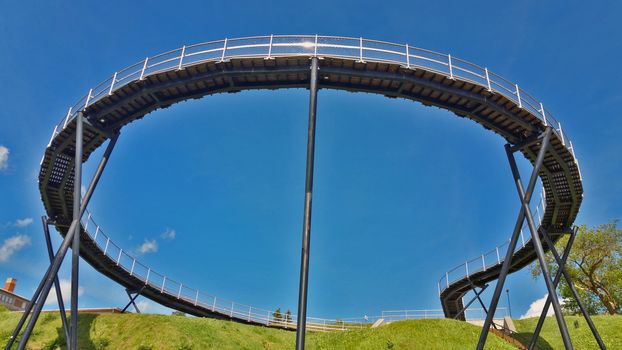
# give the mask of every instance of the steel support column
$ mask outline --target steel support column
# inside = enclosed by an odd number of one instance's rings
[[[65,308],[61,289],[59,281],[57,276],[55,276],[54,283],[60,315],[61,321],[63,328],[65,337],[65,341],[68,346],[69,344],[69,326],[67,320]],[[54,256],[49,229],[49,224],[47,216],[43,216],[42,221],[46,243],[50,264],[54,261]]]
[[[561,306],[557,297],[556,290],[551,277],[546,260],[545,254],[542,243],[540,239],[540,234],[537,229],[529,207],[529,201],[526,201],[524,191],[520,179],[520,175],[513,154],[507,144],[506,149],[513,175],[516,181],[518,195],[524,209],[529,229],[530,229],[532,241],[540,266],[553,308],[563,342],[566,349],[573,349],[573,348],[564,318],[561,310]],[[546,135],[542,145],[549,142],[549,138]]]
[[[516,221],[513,233],[511,237],[502,267],[490,304],[489,310],[480,335],[476,349],[483,350],[491,324],[493,323],[493,319],[503,288],[507,276],[510,268],[514,252],[527,211],[522,204]],[[526,191],[521,201],[529,203],[533,193],[538,175],[543,163],[546,152],[549,146],[551,130],[548,126],[544,132],[544,137],[530,177]],[[517,187],[523,188],[520,178],[515,176],[514,179]],[[505,145],[506,152],[508,152],[510,145]]]
[[[567,257],[566,251],[564,251],[564,256],[566,259],[561,259],[550,237],[547,232],[543,230],[542,233],[546,243],[554,257],[558,265],[558,270],[553,283],[556,287],[559,282],[560,278],[557,277],[561,274],[564,277],[573,296],[593,335],[599,346],[603,350],[606,348],[589,314],[584,306],[572,281],[569,274],[565,269]],[[550,295],[547,300],[546,308],[542,308],[545,316],[550,303]],[[571,234],[573,241],[576,234],[577,227]],[[531,339],[533,344],[537,338],[536,332],[534,332],[534,337]],[[540,329],[538,329],[538,335],[541,328],[540,321],[539,323]],[[569,254],[570,248],[566,248]]]
[[[71,321],[69,350],[77,350],[78,320],[79,263],[80,238],[81,226],[79,222],[81,217],[80,213],[81,195],[82,169],[83,147],[83,128],[84,118],[81,111],[77,114],[76,127],[76,136],[74,168],[73,214],[73,221],[79,224],[75,226],[72,244],[71,277],[71,305],[70,303],[71,312],[70,323]]]
[[[296,339],[296,350],[303,350],[305,346],[306,314],[307,308],[308,273],[309,269],[309,257],[310,241],[311,219],[312,197],[314,162],[317,96],[318,57],[313,57],[311,61],[309,110],[308,123],[308,136],[307,149],[306,172],[305,194],[302,245],[300,273]]]
[[[72,241],[76,230],[76,226],[80,226],[79,218],[82,216],[91,198],[118,138],[118,132],[110,141],[102,157],[91,182],[81,202],[78,220],[72,220],[71,224],[64,239],[55,256],[53,263],[48,267],[27,308],[24,312],[5,348],[10,349],[31,311],[32,314],[21,337],[17,347],[18,350],[23,350],[25,347],[37,321],[52,285]]]

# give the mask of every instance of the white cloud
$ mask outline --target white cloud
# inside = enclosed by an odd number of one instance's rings
[[[35,221],[31,218],[26,218],[22,219],[18,219],[14,224],[15,227],[22,228],[30,225]]]
[[[136,250],[139,254],[144,254],[148,253],[157,252],[158,248],[158,246],[157,242],[154,238],[153,240],[145,240],[144,243],[139,246]]]
[[[8,148],[4,146],[0,145],[0,171],[7,169],[8,165],[9,153],[10,153]]]
[[[520,319],[530,318],[531,317],[539,317],[541,314],[547,299],[548,295],[549,294],[545,294],[542,298],[536,300],[531,303],[529,308],[526,313],[520,316]],[[550,306],[547,312],[547,316],[551,316],[555,314],[554,313],[552,306]],[[562,305],[564,304],[564,300],[560,298],[560,304]]]
[[[20,234],[7,238],[0,247],[0,262],[4,262],[8,261],[13,254],[31,243],[31,240],[29,236]]]
[[[136,301],[136,303],[141,313],[155,314],[170,315],[174,310],[167,307],[161,305],[157,303],[146,300]],[[130,310],[133,310],[133,307],[131,305]]]
[[[143,300],[136,302],[136,303],[141,313],[147,313],[150,308],[151,304],[149,301]]]
[[[71,292],[71,281],[68,279],[60,279],[59,281],[62,297],[63,295],[63,300],[66,304],[70,302]],[[57,301],[56,288],[53,286],[50,291],[46,300],[45,305],[53,304],[57,305]],[[80,286],[78,288],[78,296],[84,295],[84,288]]]
[[[167,229],[166,231],[161,234],[161,238],[167,240],[172,240],[176,238],[176,231],[173,229]]]

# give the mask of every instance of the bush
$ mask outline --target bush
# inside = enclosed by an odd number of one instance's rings
[[[110,340],[107,338],[98,338],[94,340],[93,341],[93,345],[96,350],[102,350],[107,348],[110,344]]]

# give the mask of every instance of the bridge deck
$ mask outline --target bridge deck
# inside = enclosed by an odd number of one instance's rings
[[[107,85],[91,91],[85,105],[84,161],[117,130],[159,108],[165,108],[177,102],[218,93],[255,89],[306,88],[309,80],[309,58],[313,54],[282,54],[280,58],[271,54],[261,56],[217,58],[185,63],[178,69],[172,65],[160,69],[142,70],[142,80],[136,74],[115,86],[117,74],[113,79],[109,91]],[[542,117],[523,105],[524,100],[514,98],[500,87],[493,87],[491,92],[485,84],[465,78],[466,74],[448,74],[437,69],[371,59],[361,60],[336,54],[323,54],[320,61],[319,88],[375,93],[394,98],[403,98],[446,109],[461,117],[468,118],[500,135],[513,145],[537,136],[546,127]],[[581,203],[583,190],[578,165],[560,129],[555,131],[540,175],[546,194],[546,207],[541,225],[556,238],[571,227]],[[43,156],[39,178],[40,193],[48,216],[57,223],[57,229],[64,235],[71,220],[73,191],[73,171],[75,140],[75,119],[71,113],[55,132]],[[89,234],[83,231],[81,256],[99,271],[127,288],[137,290],[146,284],[105,255]],[[231,318],[248,321],[242,317],[196,305],[147,283],[144,295],[163,305],[198,316]],[[455,316],[462,306],[462,296],[472,288],[469,280],[465,278],[453,282],[441,292],[441,301],[447,317]],[[521,269],[537,257],[528,245],[516,252],[511,271]],[[477,285],[496,279],[500,270],[499,265],[472,274],[468,277]],[[541,144],[533,143],[520,151],[533,163]],[[510,234],[503,232],[500,237],[506,237]]]

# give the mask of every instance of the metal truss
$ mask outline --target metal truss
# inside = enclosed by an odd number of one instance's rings
[[[475,300],[478,300],[480,304],[481,305],[485,315],[488,315],[488,310],[483,302],[481,298],[482,293],[487,289],[489,285],[487,284],[481,287],[479,291],[477,290],[477,286],[473,284],[474,283],[470,280],[469,279],[470,284],[471,284],[474,295],[472,299],[462,308],[454,318],[454,319],[458,319],[462,314],[466,312],[466,311]],[[492,325],[496,330],[497,326],[496,325],[493,321]]]
[[[134,308],[136,312],[137,313],[142,313],[135,302],[135,301],[145,288],[147,286],[143,285],[139,290],[135,291],[129,290],[131,289],[126,289],[126,292],[130,300],[122,310],[121,313],[125,313],[131,304]]]
[[[64,319],[65,334],[69,350],[77,350],[78,306],[78,277],[80,236],[81,227],[80,220],[91,198],[118,138],[118,133],[114,134],[105,151],[87,190],[83,198],[81,195],[81,185],[83,150],[82,143],[83,121],[84,117],[80,111],[77,118],[76,125],[75,170],[73,196],[74,201],[72,222],[56,254],[49,255],[51,262],[6,345],[4,350],[9,350],[17,339],[22,328],[26,325],[17,345],[16,349],[21,350],[25,349],[27,343],[32,333],[52,286],[55,284],[61,310],[61,320],[64,314],[62,299],[58,282],[58,272],[71,244],[72,247],[72,287],[70,311],[71,312],[70,325]],[[49,239],[48,221],[44,218],[44,230],[47,239]],[[48,240],[48,252],[52,250],[51,244]]]
[[[548,295],[546,303],[531,341],[529,349],[534,347],[548,309],[552,305],[565,349],[574,349],[572,344],[557,295],[556,289],[562,275],[566,278],[574,297],[577,301],[584,316],[588,322],[593,334],[601,349],[606,349],[594,325],[582,304],[568,274],[565,270],[565,263],[569,253],[576,234],[576,228],[572,233],[562,259],[558,254],[549,235],[544,228],[537,229],[532,215],[529,206],[534,190],[538,174],[541,170],[546,153],[550,146],[551,129],[548,125],[542,134],[528,142],[541,142],[542,144],[538,154],[526,189],[524,189],[514,155],[514,153],[522,147],[506,144],[505,148],[508,159],[521,204],[520,210],[513,234],[510,240],[505,258],[490,305],[489,310],[480,335],[477,346],[477,350],[483,350],[503,288],[512,260],[513,254],[518,240],[521,226],[526,219],[530,231],[533,244],[547,289]],[[548,248],[553,254],[558,265],[558,271],[555,279],[551,279],[551,274],[547,263],[541,237],[542,235]]]

